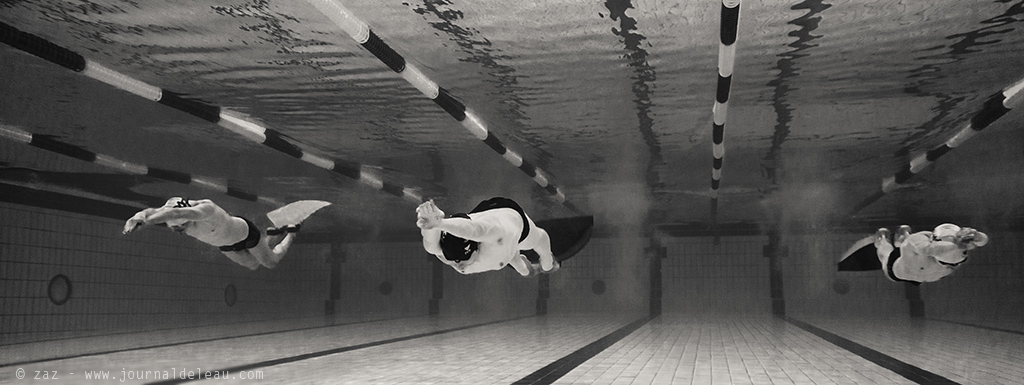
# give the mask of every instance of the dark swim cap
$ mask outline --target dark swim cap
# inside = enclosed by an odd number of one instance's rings
[[[472,257],[472,254],[479,248],[479,242],[465,239],[442,231],[439,243],[446,260],[457,262],[468,260]],[[467,214],[460,213],[454,214],[450,217],[459,217],[469,219]]]

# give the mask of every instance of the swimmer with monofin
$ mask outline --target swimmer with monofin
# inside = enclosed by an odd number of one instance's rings
[[[417,225],[421,230],[424,249],[463,275],[498,270],[510,265],[522,276],[527,277],[542,273],[552,273],[560,268],[562,262],[577,252],[589,241],[593,216],[571,218],[563,221],[564,226],[552,233],[536,224],[515,201],[507,198],[495,197],[482,202],[468,213],[454,214],[448,217],[431,201],[423,203],[417,208]]]
[[[891,232],[884,228],[878,229],[874,235],[856,242],[842,257],[838,265],[840,271],[859,271],[882,270],[888,279],[895,282],[906,282],[916,285],[925,282],[934,282],[953,273],[967,261],[969,251],[987,244],[989,239],[986,234],[975,229],[947,223],[938,226],[932,231],[922,231],[911,234],[911,228],[905,225],[899,227],[895,239],[891,239]]]
[[[275,226],[266,230],[266,237],[250,220],[237,216],[233,216],[209,199],[192,200],[176,197],[167,200],[163,207],[144,209],[126,221],[122,234],[127,234],[135,230],[138,226],[165,224],[176,232],[188,235],[204,243],[217,247],[231,260],[251,270],[255,270],[261,265],[267,268],[274,268],[286,254],[292,243],[302,221],[321,208],[331,204],[327,202],[311,200],[298,201],[269,212],[267,216]]]

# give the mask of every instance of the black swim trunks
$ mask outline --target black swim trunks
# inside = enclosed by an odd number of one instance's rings
[[[520,243],[528,237],[530,230],[529,223],[523,209],[514,201],[510,199],[501,197],[495,197],[484,201],[477,205],[470,213],[475,213],[498,208],[510,208],[518,212],[522,219],[523,225],[523,229],[518,243]]]
[[[246,238],[236,244],[224,246],[220,246],[219,249],[226,252],[233,251],[243,251],[254,247],[258,245],[260,240],[260,232],[254,223],[243,217],[238,217],[245,221],[248,227],[248,234]]]
[[[892,270],[895,262],[901,255],[900,248],[895,248],[890,254],[888,259],[886,272],[889,278],[897,282],[908,282],[914,285],[920,285],[921,282],[906,280],[896,277]]]
[[[446,260],[458,262],[470,259],[479,246],[479,242],[465,239],[442,231],[439,243]],[[510,199],[501,197],[496,197],[483,201],[469,212],[474,213],[501,208],[511,208],[519,213],[523,222],[523,229],[518,243],[520,243],[528,237],[530,229],[529,222],[523,209],[514,201]],[[468,214],[462,213],[452,214],[452,217],[470,218]]]

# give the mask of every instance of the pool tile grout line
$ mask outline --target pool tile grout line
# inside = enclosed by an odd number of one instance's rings
[[[959,384],[952,380],[910,364],[827,331],[793,318],[783,316],[782,319],[843,349],[919,384]]]

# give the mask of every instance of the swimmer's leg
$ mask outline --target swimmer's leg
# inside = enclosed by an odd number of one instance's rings
[[[510,259],[509,266],[513,267],[520,275],[524,277],[530,277],[533,273],[530,262],[526,258],[523,254],[519,254]]]
[[[280,261],[282,259],[289,249],[294,240],[296,233],[289,231],[277,244],[272,250],[273,253],[276,259],[276,261]]]
[[[894,249],[893,245],[889,241],[891,234],[889,230],[884,228],[877,229],[875,236],[875,241],[874,243],[879,260],[884,270],[886,268],[889,256]]]
[[[898,229],[894,238],[893,243],[894,247],[900,247],[902,244],[909,236],[911,232],[911,227],[906,225],[901,225]]]
[[[530,249],[534,251],[538,254],[541,268],[543,271],[547,272],[555,268],[557,262],[552,254],[550,237],[546,231],[532,223],[530,219],[530,233],[521,245],[521,249]]]
[[[247,250],[246,251],[261,265],[267,268],[272,268],[276,267],[281,258],[276,257],[272,251],[267,245],[264,240],[261,240],[260,244]]]
[[[227,251],[222,253],[234,262],[251,270],[256,270],[261,264],[261,262],[248,252],[242,251]]]
[[[262,265],[268,268],[274,268],[283,258],[288,251],[293,242],[299,227],[298,225],[290,225],[279,229],[271,228],[267,230],[268,235],[262,238],[259,245],[249,250]]]

